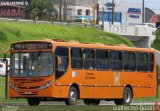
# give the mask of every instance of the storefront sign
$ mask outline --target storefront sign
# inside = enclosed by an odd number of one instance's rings
[[[129,8],[127,13],[134,14],[141,14],[141,9],[139,8]]]
[[[133,18],[140,18],[140,16],[138,15],[130,14],[130,17]]]
[[[130,15],[130,18],[140,18],[141,10],[140,8],[129,8],[127,13],[131,14]]]
[[[6,5],[15,6],[20,5],[18,6],[22,5],[21,6],[29,5],[29,2],[27,0],[15,1],[10,0],[6,1],[2,1],[0,0],[0,4],[1,6],[4,5],[2,6]]]
[[[25,15],[24,11],[26,6],[29,5],[29,1],[31,0],[19,0],[15,1],[11,0],[0,0],[0,17],[4,17],[19,18],[24,18],[25,16]]]
[[[114,6],[115,8],[115,4],[113,3],[107,3],[105,4],[108,10],[111,10]]]

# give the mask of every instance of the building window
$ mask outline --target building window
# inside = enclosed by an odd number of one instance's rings
[[[67,15],[72,15],[72,9],[67,9]]]
[[[90,16],[90,10],[86,10],[86,15],[89,16]]]
[[[82,15],[82,9],[78,9],[77,11],[77,15]]]

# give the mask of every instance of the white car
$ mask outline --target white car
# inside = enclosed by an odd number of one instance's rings
[[[2,57],[0,60],[0,76],[5,76],[6,74],[6,64],[3,59]],[[10,65],[10,60],[11,59],[7,58],[8,62],[8,65]],[[8,69],[9,71],[9,66]]]
[[[143,23],[135,25],[138,27],[143,27],[150,28],[154,31],[157,31],[157,28],[155,27],[150,23]]]

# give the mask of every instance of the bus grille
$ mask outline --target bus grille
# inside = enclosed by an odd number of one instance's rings
[[[37,92],[19,92],[19,95],[29,96],[33,96],[37,95]]]
[[[23,87],[19,86],[18,89],[35,89],[39,88],[39,86],[29,87]]]
[[[38,82],[40,82],[44,80],[42,79],[15,79],[14,82],[29,83]]]

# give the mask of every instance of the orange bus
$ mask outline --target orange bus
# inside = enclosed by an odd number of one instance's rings
[[[141,48],[133,48],[121,46],[112,46],[101,44],[91,44],[67,41],[55,39],[56,40],[36,40],[16,42],[11,45],[10,54],[11,63],[10,63],[9,88],[9,98],[25,98],[28,100],[28,104],[32,106],[39,105],[40,101],[54,100],[59,101],[65,101],[66,105],[75,105],[78,99],[82,99],[86,105],[98,105],[100,102],[100,100],[104,100],[109,101],[114,100],[116,105],[129,105],[133,98],[139,98],[153,96],[157,96],[157,82],[156,59],[155,52],[153,49]]]

